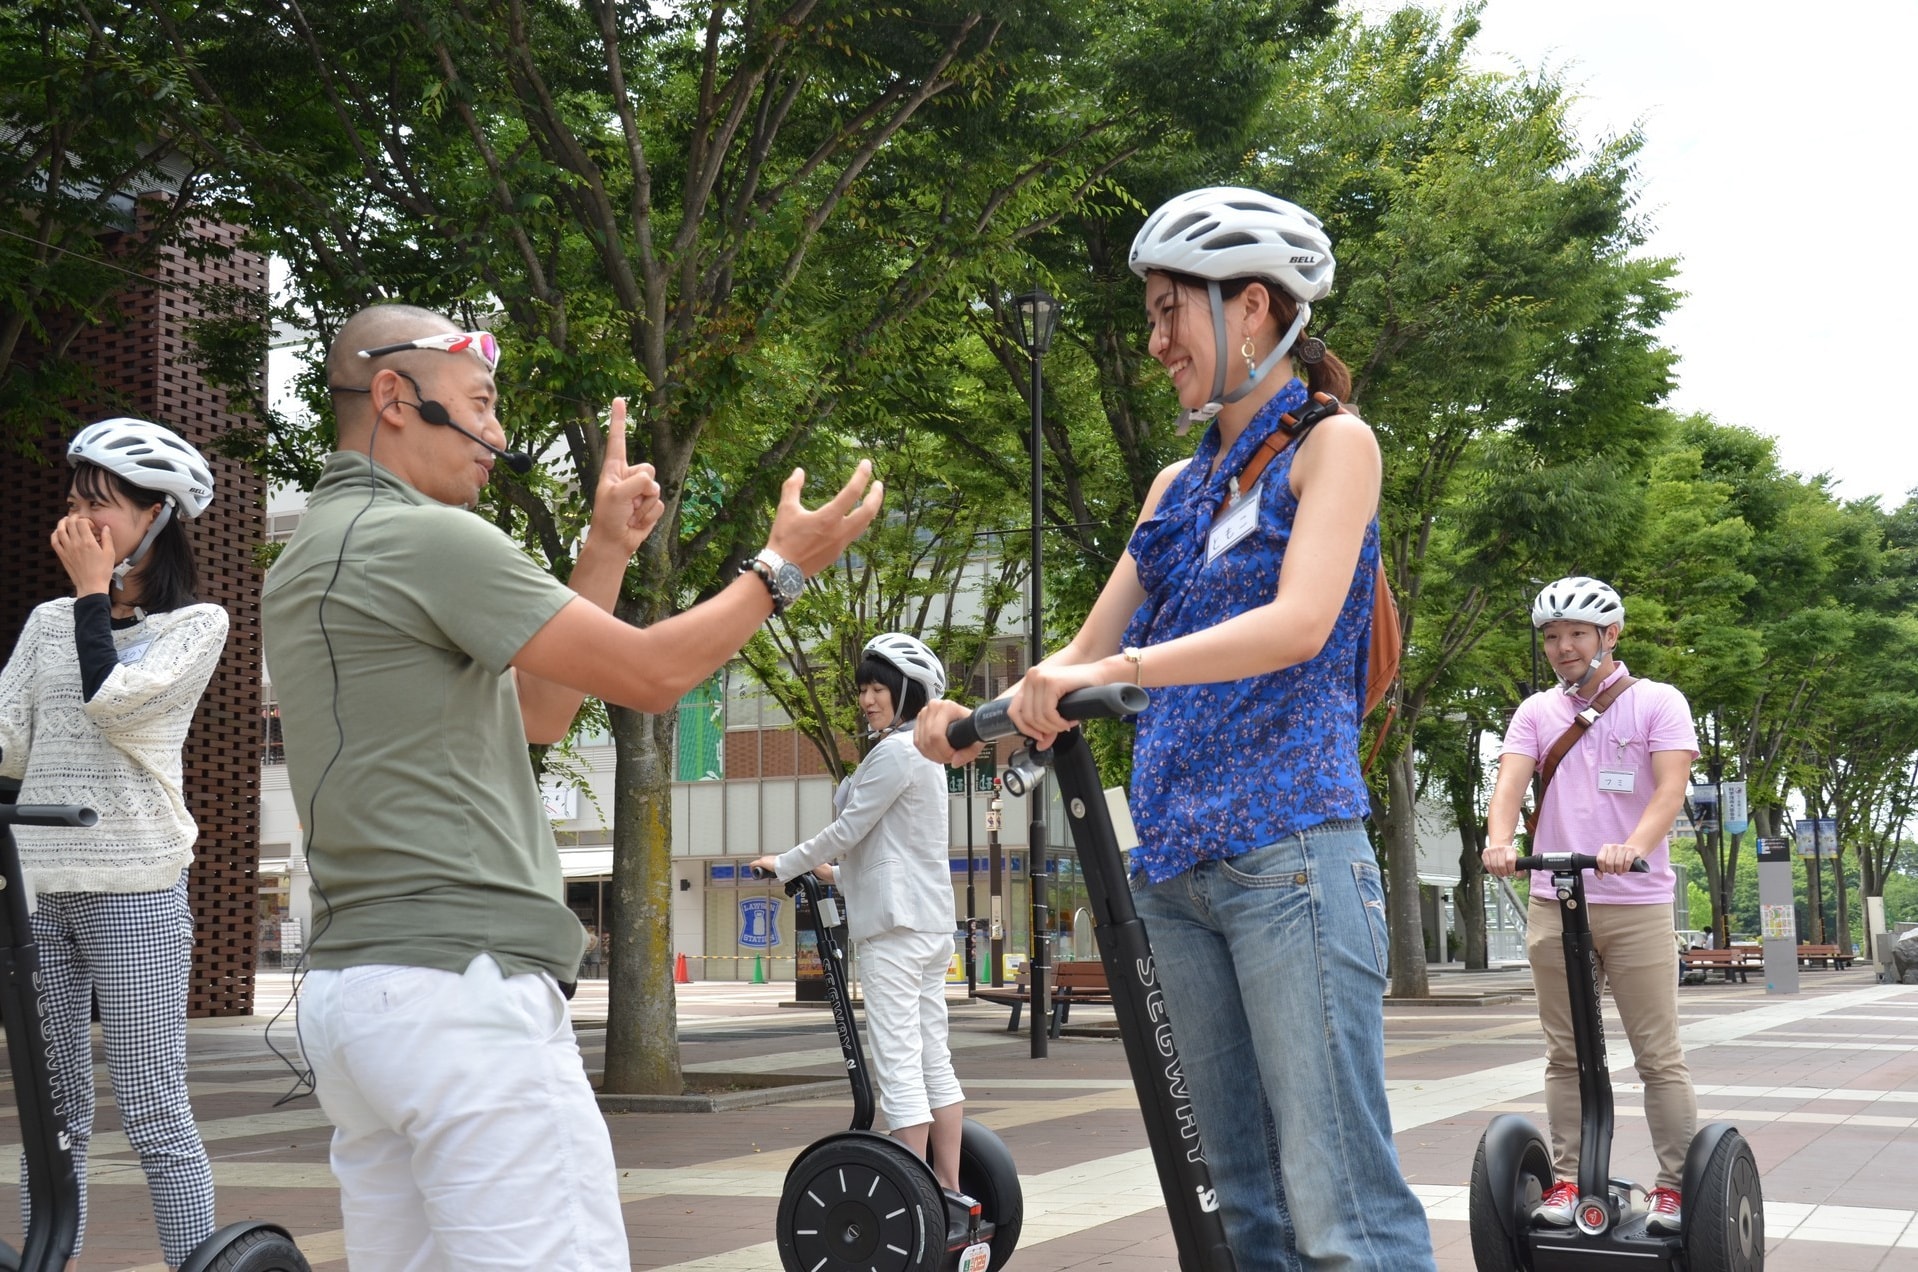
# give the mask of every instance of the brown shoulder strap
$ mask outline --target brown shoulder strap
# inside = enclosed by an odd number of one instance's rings
[[[1311,427],[1328,416],[1342,412],[1343,407],[1338,398],[1327,393],[1313,393],[1308,404],[1296,417],[1289,412],[1281,414],[1278,428],[1264,440],[1232,480],[1232,493],[1226,507],[1255,485],[1269,464],[1295,442],[1302,440]],[[1213,518],[1215,522],[1220,509],[1215,508]]]
[[[1538,814],[1557,768],[1568,753],[1603,712],[1637,681],[1629,675],[1623,675],[1606,688],[1584,709],[1576,715],[1572,724],[1559,737],[1547,753],[1540,768],[1536,807],[1526,818],[1528,836],[1534,831]]]

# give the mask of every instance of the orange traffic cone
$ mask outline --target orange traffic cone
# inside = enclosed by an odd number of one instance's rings
[[[674,983],[679,984],[687,984],[692,983],[689,973],[686,955],[682,952],[677,955],[674,973]]]

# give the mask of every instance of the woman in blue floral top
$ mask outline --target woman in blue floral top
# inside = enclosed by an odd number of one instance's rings
[[[1192,460],[1172,464],[1153,482],[1129,546],[1078,634],[1011,689],[1011,719],[1043,745],[1066,727],[1057,699],[1078,687],[1131,681],[1154,689],[1152,706],[1139,718],[1130,804],[1141,842],[1132,859],[1134,900],[1148,927],[1232,1247],[1242,1270],[1434,1268],[1427,1219],[1399,1171],[1384,1084],[1383,1013],[1387,942],[1380,871],[1361,821],[1370,807],[1357,752],[1378,540],[1381,453],[1368,426],[1335,403],[1351,391],[1348,369],[1306,330],[1312,304],[1330,292],[1335,260],[1319,220],[1299,207],[1252,189],[1206,188],[1174,198],[1149,217],[1131,246],[1131,267],[1145,279],[1150,352],[1169,372],[1189,424],[1211,421]],[[946,727],[966,710],[948,702],[929,704],[915,737],[932,759],[970,762],[945,745]]]

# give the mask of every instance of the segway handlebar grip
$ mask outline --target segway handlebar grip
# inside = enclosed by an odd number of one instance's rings
[[[98,814],[94,809],[82,806],[21,804],[0,804],[0,822],[19,825],[91,827],[98,823]]]
[[[820,880],[810,871],[804,871],[782,885],[788,896],[798,897],[802,892],[815,904],[819,902],[822,890]],[[773,880],[777,877],[773,872],[754,866],[748,866],[751,876],[757,880]]]
[[[1062,697],[1058,704],[1059,714],[1068,720],[1113,719],[1141,713],[1151,701],[1148,692],[1136,685],[1116,684],[1076,690]],[[979,708],[966,718],[956,721],[948,728],[947,741],[956,749],[963,749],[981,741],[992,741],[1014,735],[1019,731],[1008,716],[1009,699],[996,699]]]
[[[1594,871],[1598,869],[1599,859],[1596,855],[1581,853],[1544,853],[1517,857],[1514,869],[1527,870],[1542,870],[1559,872]],[[1628,871],[1634,873],[1646,873],[1650,871],[1649,863],[1642,857],[1634,860]]]

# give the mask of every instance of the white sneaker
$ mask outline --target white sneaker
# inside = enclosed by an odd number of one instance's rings
[[[1682,1230],[1681,1195],[1677,1190],[1656,1186],[1648,1196],[1648,1215],[1646,1226],[1648,1232],[1670,1235],[1677,1235]]]
[[[1572,1225],[1579,1196],[1578,1186],[1574,1181],[1560,1180],[1547,1189],[1533,1215],[1533,1222],[1563,1227]]]

